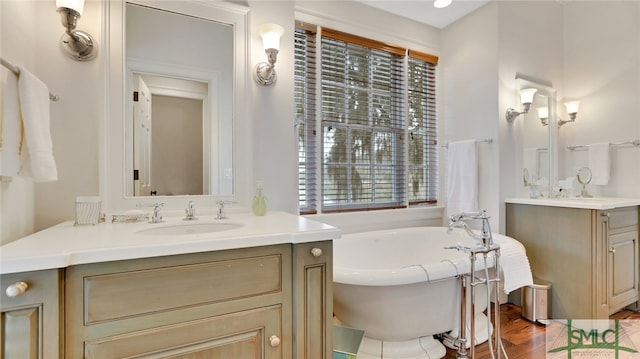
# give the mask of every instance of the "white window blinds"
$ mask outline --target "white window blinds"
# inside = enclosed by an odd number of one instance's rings
[[[436,101],[436,65],[431,62],[425,61],[424,57],[417,53],[409,51],[408,66],[408,116],[407,120],[408,140],[408,198],[410,204],[423,203],[436,203],[438,191],[438,170],[437,122]]]
[[[315,28],[311,30],[307,29],[302,25],[298,25],[294,35],[295,46],[294,51],[295,58],[294,65],[294,95],[296,128],[298,133],[298,187],[299,209],[301,214],[316,213],[317,195],[317,157],[316,112],[316,37]]]
[[[315,27],[297,25],[295,36],[295,89],[296,121],[298,133],[299,181],[299,204],[301,213],[315,213],[319,205],[323,212],[405,207],[408,203],[436,202],[437,197],[437,137],[435,103],[435,56],[420,54],[408,60],[405,49],[327,29],[322,29],[318,60]],[[316,82],[316,74],[321,75]]]

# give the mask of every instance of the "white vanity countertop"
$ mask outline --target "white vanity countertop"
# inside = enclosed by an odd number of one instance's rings
[[[92,226],[75,226],[73,221],[65,222],[7,244],[0,247],[0,274],[59,268],[80,264],[201,252],[289,243],[301,243],[335,239],[340,238],[340,230],[332,226],[298,216],[282,212],[270,212],[265,216],[259,217],[252,214],[229,214],[230,219],[218,220],[201,218],[195,221],[184,221],[180,218],[165,218],[165,223],[153,224],[144,222],[132,223],[102,223]],[[146,229],[178,225],[201,224],[207,223],[233,223],[242,224],[241,228],[209,233],[172,235],[160,234],[144,234],[136,232]]]
[[[616,198],[606,197],[584,198],[580,197],[558,198],[540,198],[534,199],[522,197],[523,198],[506,198],[505,203],[521,204],[547,206],[587,209],[604,210],[632,206],[636,206],[640,205],[640,198]]]

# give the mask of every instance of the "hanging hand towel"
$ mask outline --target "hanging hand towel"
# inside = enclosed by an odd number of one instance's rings
[[[598,143],[589,145],[588,152],[588,165],[592,173],[592,180],[590,184],[595,185],[608,185],[610,177],[610,145],[607,141],[603,143]]]
[[[18,94],[18,78],[13,72],[7,71],[6,80],[3,85],[2,110],[2,165],[0,171],[0,175],[10,177],[14,177],[18,174],[21,165],[20,160],[20,154],[22,138],[22,122],[20,114]]]
[[[18,89],[26,142],[29,158],[31,176],[35,182],[57,181],[57,170],[52,150],[52,142],[50,133],[49,92],[47,86],[34,75],[22,67],[17,66],[20,71],[18,82]]]
[[[475,211],[477,207],[478,173],[476,146],[475,140],[467,140],[454,142],[448,144],[447,160],[447,216],[458,213]]]

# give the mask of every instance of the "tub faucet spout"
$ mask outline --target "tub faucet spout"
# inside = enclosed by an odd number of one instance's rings
[[[489,220],[490,217],[487,214],[485,209],[477,212],[464,212],[450,215],[449,219],[448,232],[449,233],[455,228],[462,228],[471,237],[482,242],[483,246],[489,247],[493,246],[493,238],[492,238]],[[474,232],[466,222],[470,220],[482,220],[482,229],[480,233]]]

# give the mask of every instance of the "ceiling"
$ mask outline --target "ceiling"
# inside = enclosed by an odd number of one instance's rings
[[[370,6],[404,17],[441,29],[470,13],[489,2],[491,0],[453,0],[452,4],[445,8],[438,9],[433,6],[433,0],[356,0]]]

